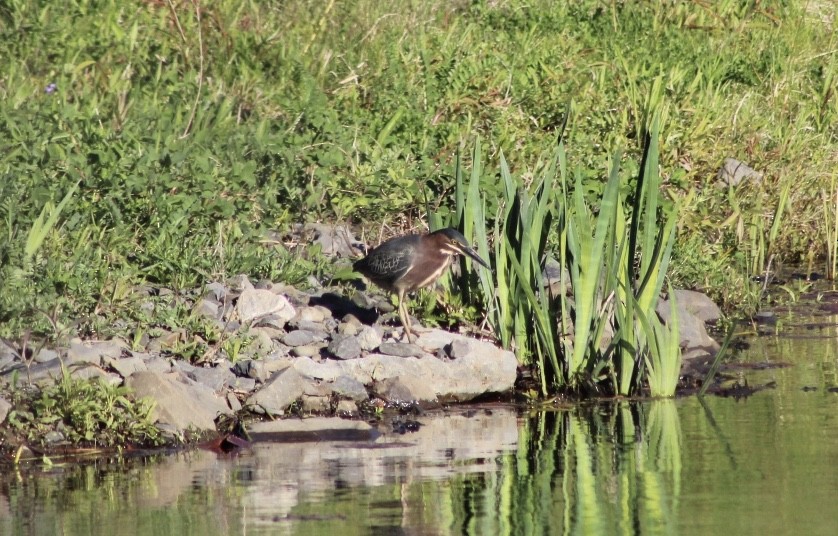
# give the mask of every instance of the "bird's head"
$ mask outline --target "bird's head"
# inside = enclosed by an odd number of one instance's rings
[[[462,254],[468,256],[476,262],[485,267],[490,269],[489,264],[480,257],[468,243],[465,237],[458,231],[452,228],[446,228],[430,233],[429,238],[433,240],[436,246],[444,253],[450,255]]]

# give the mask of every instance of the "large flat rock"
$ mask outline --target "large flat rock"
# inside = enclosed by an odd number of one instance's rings
[[[231,414],[224,398],[215,395],[211,388],[184,377],[180,372],[166,373],[150,371],[137,371],[126,379],[126,385],[133,390],[136,397],[148,397],[156,402],[152,416],[158,421],[175,427],[179,430],[194,429],[200,431],[212,431],[216,429],[214,420],[218,414]]]

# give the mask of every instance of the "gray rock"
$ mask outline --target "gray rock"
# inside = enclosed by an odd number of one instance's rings
[[[221,319],[220,310],[220,304],[210,299],[202,298],[195,305],[192,310],[192,315],[213,319]]]
[[[144,331],[140,335],[139,339],[135,339],[132,343],[132,347],[137,348],[146,348],[149,343],[151,339],[148,333]]]
[[[364,326],[357,335],[356,337],[362,350],[367,351],[372,351],[378,348],[382,342],[382,338],[381,334],[377,328],[372,326]]]
[[[282,330],[286,327],[287,323],[284,315],[274,314],[269,314],[269,315],[261,317],[252,324],[255,326],[266,327],[271,328],[277,330]]]
[[[10,344],[0,339],[0,372],[8,366],[14,363],[17,359],[17,350],[13,348]]]
[[[237,320],[229,318],[234,310],[234,306],[230,306],[225,309],[224,316],[226,319],[223,324],[223,331],[227,333],[236,333],[242,327],[241,323]]]
[[[277,322],[281,321],[283,326],[285,322],[293,318],[296,313],[293,307],[285,296],[275,294],[269,290],[259,289],[247,289],[242,292],[236,304],[236,310],[239,318],[242,323],[248,323],[258,319],[266,317],[270,315],[275,318]]]
[[[361,327],[356,324],[343,322],[339,324],[337,330],[339,334],[347,336],[353,336],[357,335],[361,328]]]
[[[128,345],[124,342],[118,339],[112,339],[108,341],[83,341],[79,339],[72,339],[70,342],[70,347],[67,351],[67,363],[92,363],[95,365],[102,365],[102,359],[108,357],[116,359],[122,357],[122,351],[128,349]]]
[[[325,396],[321,396],[303,395],[301,399],[303,412],[316,413],[320,413],[331,412],[331,403],[329,397]]]
[[[321,350],[324,346],[321,344],[312,344],[310,345],[300,346],[292,349],[290,353],[295,356],[299,357],[304,356],[311,357],[319,355]]]
[[[227,367],[221,366],[207,368],[203,367],[197,367],[190,373],[186,375],[197,382],[210,388],[217,393],[221,392],[225,387],[235,382],[236,375]]]
[[[306,321],[304,322],[322,323],[327,317],[324,312],[329,310],[319,306],[305,306],[298,309],[296,314],[293,320],[297,322]]]
[[[715,352],[708,349],[700,348],[687,349],[682,351],[682,364],[680,374],[684,376],[702,378],[705,376],[715,357]]]
[[[757,183],[761,182],[763,177],[762,173],[755,170],[739,160],[732,158],[726,158],[717,175],[718,180],[717,184],[724,187],[731,186],[737,186],[742,182],[746,180],[751,180]]]
[[[139,296],[150,296],[156,293],[156,289],[148,285],[137,285],[132,288],[132,294]]]
[[[323,320],[327,320],[332,318],[332,311],[326,307],[322,305],[316,305],[312,307],[323,315]]]
[[[177,346],[181,340],[182,337],[185,337],[185,331],[179,330],[176,332],[165,332],[161,335],[152,339],[145,348],[150,352],[157,353],[166,350],[170,350]]]
[[[389,378],[375,385],[375,391],[376,395],[385,400],[392,403],[414,402],[418,401],[431,402],[436,402],[436,394],[424,379],[413,375],[406,375],[402,376]]]
[[[360,330],[364,325],[355,315],[351,314],[346,314],[341,320],[342,323],[352,325],[356,327]]]
[[[178,359],[174,359],[176,360],[172,360],[171,366],[174,371],[179,372],[187,376],[193,371],[200,367],[198,367],[186,361]]]
[[[251,334],[258,332],[264,333],[269,339],[278,341],[282,339],[286,332],[282,329],[278,329],[274,327],[270,326],[258,325],[258,327],[251,328]]]
[[[415,344],[407,343],[398,343],[386,342],[379,345],[378,349],[379,353],[386,355],[401,357],[420,357],[426,353],[420,347]]]
[[[163,440],[169,442],[184,442],[185,438],[183,432],[173,425],[163,422],[159,422],[155,425],[161,433]]]
[[[256,380],[252,378],[237,377],[229,383],[229,388],[238,393],[250,393],[256,389]]]
[[[342,368],[339,361],[327,359],[328,360],[315,360],[309,357],[301,356],[291,361],[291,366],[301,374],[307,377],[314,378],[330,382],[334,382],[338,377],[342,375]],[[351,377],[357,377],[352,374],[347,374]],[[362,380],[361,383],[367,383]]]
[[[344,375],[338,377],[331,385],[331,389],[333,393],[342,398],[347,398],[356,401],[360,401],[367,400],[369,396],[364,384],[352,377]]]
[[[260,358],[268,362],[275,361],[280,361],[287,362],[291,355],[291,348],[288,347],[278,342],[274,342],[275,349],[270,353]]]
[[[45,433],[43,438],[44,442],[49,445],[54,445],[65,442],[66,438],[62,432],[55,430]]]
[[[310,396],[323,396],[327,397],[331,396],[332,392],[330,384],[326,383],[314,378],[305,378],[306,382],[304,392],[305,395]]]
[[[683,305],[685,309],[705,323],[711,323],[716,322],[721,319],[722,314],[720,308],[705,294],[700,292],[689,290],[674,290],[675,299],[678,303]]]
[[[215,395],[211,389],[196,382],[191,382],[179,373],[164,374],[148,371],[134,373],[126,380],[126,384],[134,393],[136,398],[149,397],[156,402],[152,416],[159,421],[174,426],[179,430],[196,429],[200,431],[216,430],[214,420],[218,414],[231,414],[224,398]]]
[[[455,340],[445,347],[445,352],[449,358],[456,359],[465,356],[473,350],[469,340]]]
[[[307,331],[313,335],[317,341],[321,341],[326,340],[329,336],[328,328],[323,324],[306,321],[300,321],[295,323],[289,322],[289,325],[299,330]]]
[[[148,368],[145,361],[138,357],[131,356],[127,357],[122,357],[118,358],[108,357],[103,358],[103,365],[107,366],[115,370],[118,374],[124,378],[128,377],[135,372],[148,370]]]
[[[155,310],[157,305],[151,300],[147,300],[140,303],[139,310],[144,313],[150,316],[154,315]]]
[[[212,299],[219,303],[223,303],[227,296],[228,290],[225,285],[219,282],[212,282],[206,285],[204,297]]]
[[[31,381],[32,383],[41,384],[47,382],[53,382],[55,378],[60,378],[62,374],[62,362],[60,358],[56,357],[49,361],[42,363],[35,363],[27,370],[25,364],[19,362],[6,367],[0,376],[5,381],[10,381],[17,375],[19,381]]]
[[[340,400],[337,404],[335,411],[337,415],[341,416],[352,417],[358,414],[358,408],[356,402],[352,400]]]
[[[347,226],[339,225],[332,225],[317,223],[307,223],[303,228],[304,233],[312,233],[314,236],[313,243],[321,245],[321,252],[327,256],[333,256],[345,258],[352,258],[357,256],[362,252],[361,245],[353,235],[351,231]]]
[[[682,361],[686,363],[688,361],[698,362],[703,365],[709,366],[715,357],[715,353],[703,348],[693,348],[682,351]]]
[[[172,360],[163,357],[158,354],[154,354],[147,357],[143,358],[147,370],[152,372],[165,373],[171,372],[172,368]]]
[[[545,287],[549,288],[553,295],[569,294],[572,291],[569,271],[564,267],[554,258],[548,257],[545,263],[545,267],[542,273],[543,280]],[[564,276],[565,285],[562,288],[562,276]]]
[[[328,346],[327,351],[333,356],[342,360],[354,359],[360,356],[362,350],[358,341],[355,337],[344,335],[336,335]]]
[[[0,396],[0,425],[4,422],[8,414],[11,409],[11,404],[4,398]]]
[[[688,349],[701,348],[714,352],[719,349],[719,344],[708,335],[706,328],[705,323],[687,310],[685,304],[680,301],[676,301],[678,320],[680,344],[682,348]],[[671,313],[670,301],[666,300],[661,300],[658,304],[656,311],[660,317],[665,323],[669,321]]]
[[[297,371],[290,367],[286,369],[276,373],[255,393],[248,398],[246,404],[258,413],[267,413],[273,415],[281,415],[293,403],[305,393],[306,381]]]
[[[262,328],[253,328],[249,331],[253,338],[242,352],[242,354],[251,357],[261,357],[269,355],[276,350],[274,343],[269,334],[262,330]]]
[[[294,330],[285,335],[281,340],[283,344],[292,347],[304,346],[312,343],[315,341],[315,337],[311,332],[303,330]]]
[[[231,291],[238,293],[242,293],[248,290],[253,290],[254,288],[247,275],[243,274],[239,274],[229,279],[227,283]]]
[[[251,378],[264,383],[274,373],[269,369],[266,361],[256,360],[242,360],[237,362],[233,365],[232,370],[233,374],[238,377]]]
[[[225,397],[227,404],[231,411],[235,413],[239,412],[242,408],[241,403],[236,395],[232,392],[228,392]]]
[[[265,279],[260,279],[254,286],[254,288],[259,289],[263,289],[272,290],[275,285],[272,281]]]
[[[270,290],[275,294],[280,294],[285,296],[295,307],[299,306],[300,307],[308,305],[311,297],[310,295],[303,292],[290,285],[281,284],[277,284]]]
[[[81,363],[78,365],[71,365],[69,368],[71,377],[78,379],[97,379],[109,385],[119,385],[123,383],[123,378],[118,374],[106,372],[97,366],[86,363]]]
[[[59,354],[56,350],[48,348],[41,348],[34,357],[33,360],[36,363],[44,363],[49,362],[59,357]]]

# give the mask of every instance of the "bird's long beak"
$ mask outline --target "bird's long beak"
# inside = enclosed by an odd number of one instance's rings
[[[461,246],[461,251],[468,256],[474,260],[474,261],[488,269],[492,270],[491,269],[490,265],[479,256],[471,247],[465,246]]]

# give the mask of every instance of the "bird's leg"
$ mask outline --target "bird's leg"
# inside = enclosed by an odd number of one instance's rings
[[[412,334],[410,317],[405,300],[405,294],[406,294],[404,290],[400,290],[398,293],[399,309],[399,315],[403,325],[404,331],[407,337],[408,343],[412,342],[411,338]]]

